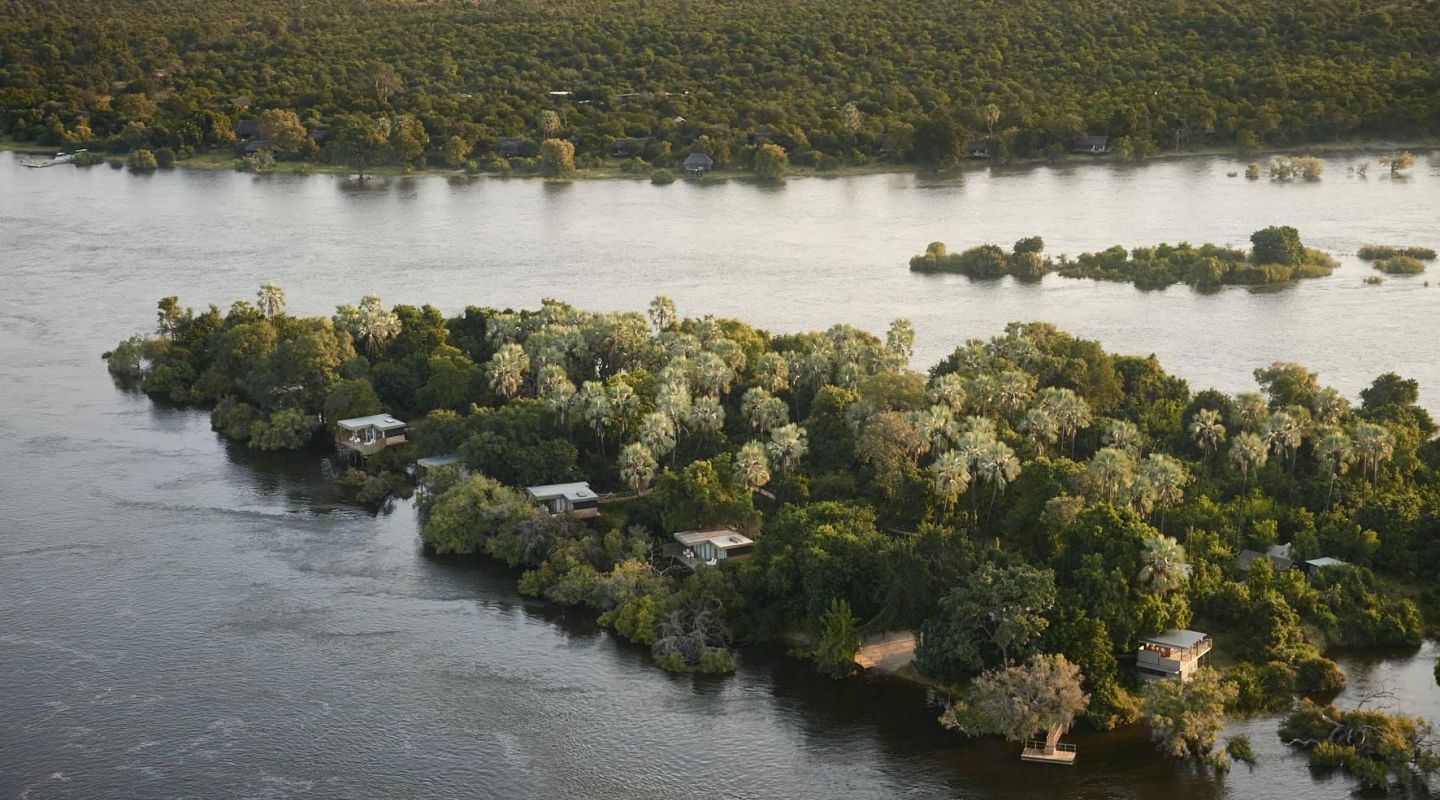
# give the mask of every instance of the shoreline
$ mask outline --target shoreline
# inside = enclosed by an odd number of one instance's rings
[[[899,162],[875,162],[828,169],[789,167],[784,180],[768,185],[748,172],[725,170],[694,177],[674,172],[675,182],[708,183],[734,182],[774,186],[792,178],[843,178],[873,175],[910,175],[941,179],[952,178],[987,169],[1003,174],[1047,166],[1071,166],[1089,164],[1135,167],[1208,158],[1233,159],[1237,166],[1280,156],[1316,156],[1334,158],[1350,154],[1367,157],[1386,152],[1407,151],[1417,153],[1440,149],[1440,139],[1397,141],[1379,138],[1326,143],[1314,143],[1292,147],[1265,147],[1249,153],[1232,148],[1206,147],[1165,152],[1133,161],[1123,161],[1111,153],[1098,156],[1070,153],[1059,158],[1037,157],[999,163],[991,159],[967,159],[951,167],[930,170],[918,164]],[[650,182],[653,171],[670,168],[654,167],[638,172],[624,171],[619,164],[580,168],[569,178],[549,178],[536,174],[469,173],[462,169],[443,167],[410,168],[391,165],[380,167],[367,174],[365,179],[440,177],[449,180],[520,180],[550,183],[626,180]],[[354,181],[356,173],[349,167],[318,162],[277,161],[274,170],[254,175],[338,175]],[[233,171],[238,158],[230,152],[210,150],[176,162],[174,168],[205,171]],[[55,148],[0,138],[0,151],[25,155],[52,154]],[[125,154],[106,154],[107,161]]]

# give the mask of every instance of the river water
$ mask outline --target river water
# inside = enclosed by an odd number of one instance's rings
[[[138,177],[102,168],[27,170],[0,153],[0,556],[0,796],[35,798],[304,797],[691,798],[968,797],[1347,798],[1350,781],[1314,775],[1275,738],[1273,717],[1238,721],[1263,760],[1218,779],[1156,757],[1140,731],[1074,735],[1081,757],[1073,769],[1020,764],[1011,745],[966,741],[940,730],[922,692],[881,679],[833,683],[774,653],[746,652],[739,674],[723,679],[666,676],[644,653],[597,629],[588,615],[519,598],[505,570],[421,555],[412,508],[402,503],[375,517],[346,506],[327,487],[319,453],[262,456],[217,440],[204,413],[160,406],[112,385],[97,355],[150,322],[158,296],[225,304],[268,279],[284,285],[293,311],[312,314],[371,292],[390,301],[532,305],[547,295],[598,308],[637,308],[659,291],[674,296],[686,312],[714,311],[784,330],[850,321],[878,331],[894,315],[914,318],[925,363],[968,336],[990,335],[1009,319],[1047,319],[1125,352],[1154,352],[1195,384],[1241,389],[1251,368],[1279,357],[1304,361],[1348,393],[1387,368],[1418,378],[1432,409],[1439,380],[1431,310],[1440,294],[1415,278],[1362,287],[1367,268],[1348,256],[1337,275],[1272,293],[1157,291],[1049,278],[1037,287],[910,275],[904,259],[934,238],[956,245],[1042,233],[1055,252],[1172,239],[1243,243],[1250,230],[1276,221],[1296,225],[1311,243],[1342,254],[1369,240],[1440,245],[1440,173],[1423,159],[1409,180],[1347,178],[1339,161],[1320,183],[1282,186],[1225,178],[1226,162],[1199,160],[1128,169],[1088,166],[933,182],[909,176],[793,181],[782,189],[610,182],[554,187],[528,182],[399,180],[361,192],[332,177],[276,178],[185,171]],[[1343,658],[1353,689],[1393,687],[1407,710],[1440,719],[1432,642],[1417,652]]]

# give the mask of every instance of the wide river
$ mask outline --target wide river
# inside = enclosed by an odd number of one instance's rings
[[[795,180],[784,187],[597,182],[555,187],[524,181],[395,180],[360,191],[333,177],[285,178],[180,171],[139,177],[102,167],[29,170],[0,153],[0,734],[1,798],[1022,798],[1348,798],[1352,782],[1313,774],[1277,740],[1272,716],[1237,722],[1262,759],[1218,778],[1158,758],[1138,729],[1112,734],[1075,733],[1081,759],[1070,769],[1021,764],[1012,745],[968,742],[939,728],[922,692],[881,679],[833,683],[774,653],[746,652],[739,674],[721,679],[667,676],[582,614],[519,598],[504,570],[423,557],[408,504],[373,517],[339,502],[322,473],[322,452],[263,457],[217,440],[204,413],[158,406],[111,384],[98,355],[126,335],[150,327],[156,298],[178,293],[187,304],[227,303],[271,279],[285,287],[292,311],[315,314],[373,292],[392,302],[531,306],[548,296],[599,309],[640,309],[657,292],[674,296],[684,313],[728,314],[783,331],[850,322],[879,332],[896,315],[915,321],[922,367],[967,337],[992,335],[1011,319],[1046,319],[1122,352],[1154,353],[1196,387],[1245,388],[1255,365],[1298,359],[1351,396],[1386,369],[1421,379],[1424,403],[1436,409],[1440,374],[1434,317],[1440,294],[1420,277],[1362,285],[1370,269],[1350,255],[1362,242],[1440,244],[1440,167],[1422,157],[1409,178],[1347,176],[1344,159],[1329,162],[1322,182],[1281,185],[1225,177],[1233,162],[1200,159],[1129,168],[1093,165],[993,172],[939,182],[905,175]],[[933,239],[959,246],[1042,234],[1053,252],[1182,240],[1244,244],[1254,228],[1285,223],[1344,262],[1334,276],[1271,292],[1163,290],[1049,278],[1037,286],[911,275],[904,261]],[[1341,704],[1369,686],[1394,688],[1406,710],[1440,719],[1432,642],[1416,652],[1341,658],[1353,681]]]

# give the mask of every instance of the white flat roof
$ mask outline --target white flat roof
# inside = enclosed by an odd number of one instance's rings
[[[706,542],[710,543],[718,549],[725,550],[741,547],[753,544],[753,540],[729,528],[695,531],[685,531],[673,533],[673,538],[682,545],[690,547]]]
[[[459,460],[458,454],[448,454],[446,455],[434,456],[417,459],[416,464],[422,468],[430,469],[457,464]]]
[[[596,499],[597,495],[592,491],[587,482],[567,483],[528,487],[526,491],[536,500],[545,500],[563,497],[571,501],[580,500]]]
[[[1155,644],[1162,646],[1183,649],[1189,648],[1203,641],[1206,637],[1206,633],[1190,630],[1172,629],[1156,635],[1140,637],[1143,642]]]
[[[1345,565],[1347,562],[1331,557],[1323,557],[1310,560],[1304,563],[1314,567],[1323,567],[1339,565]]]
[[[377,414],[363,417],[341,420],[336,423],[337,427],[348,430],[370,427],[375,427],[383,429],[388,429],[396,427],[403,427],[405,423],[387,414]]]

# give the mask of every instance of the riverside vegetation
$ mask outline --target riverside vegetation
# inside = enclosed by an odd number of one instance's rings
[[[436,553],[488,555],[517,569],[522,593],[596,610],[600,622],[671,670],[726,672],[743,644],[785,640],[826,675],[848,676],[862,634],[907,628],[921,634],[914,671],[956,698],[941,722],[964,731],[1025,738],[1081,720],[1103,729],[1145,719],[1164,753],[1223,766],[1233,748],[1216,742],[1225,714],[1288,708],[1297,696],[1328,698],[1346,682],[1327,646],[1416,646],[1440,605],[1432,579],[1440,565],[1440,447],[1414,381],[1386,372],[1352,403],[1299,364],[1279,363],[1255,371],[1257,390],[1233,395],[1191,388],[1151,358],[1117,355],[1042,323],[1012,324],[993,338],[967,341],[925,373],[909,368],[914,330],[898,319],[882,338],[842,324],[820,332],[773,334],[733,319],[684,317],[662,296],[643,313],[592,313],[553,301],[519,312],[472,306],[449,318],[432,306],[387,306],[371,296],[328,317],[292,317],[279,288],[268,284],[250,301],[193,311],[171,297],[160,301],[157,332],[123,341],[107,357],[111,372],[160,400],[209,407],[216,431],[256,449],[294,449],[327,440],[334,420],[384,411],[412,421],[408,445],[383,450],[354,478],[370,502],[404,486],[400,471],[417,456],[457,452],[467,472],[437,469],[418,496],[425,546]],[[1214,633],[1218,663],[1186,684],[1162,680],[1142,692],[1120,660],[1145,635],[1189,624]],[[672,531],[730,525],[756,539],[753,555],[725,568],[679,569],[661,552]],[[538,514],[519,486],[579,479],[612,496],[594,521]],[[1302,559],[1328,555],[1347,561],[1307,578],[1259,559],[1244,577],[1235,564],[1238,551],[1284,542]],[[1399,768],[1392,752],[1345,740],[1351,771]],[[1383,724],[1416,731],[1419,722],[1396,716]]]
[[[1181,282],[1198,289],[1213,289],[1225,285],[1262,285],[1329,275],[1339,264],[1326,253],[1304,246],[1294,227],[1272,226],[1251,234],[1252,251],[1207,244],[1197,247],[1184,243],[1128,250],[1118,245],[1100,252],[1084,253],[1072,260],[1062,254],[1057,261],[1041,257],[1045,244],[1039,236],[1017,240],[1009,254],[994,244],[979,245],[959,253],[949,253],[942,241],[929,244],[925,253],[910,258],[910,270],[925,273],[953,273],[981,279],[1011,275],[1021,280],[1037,280],[1054,271],[1065,277],[1129,282],[1141,288],[1162,288]]]
[[[1415,0],[1375,5],[1356,0],[1334,0],[1300,7],[1277,0],[1122,0],[1085,8],[1044,0],[959,5],[928,0],[779,5],[751,0],[690,4],[609,2],[513,4],[331,0],[303,4],[274,0],[225,5],[199,0],[105,0],[87,3],[11,3],[0,23],[0,136],[50,147],[71,145],[111,150],[230,151],[240,119],[255,119],[281,160],[322,160],[366,170],[380,164],[536,171],[544,140],[572,142],[578,166],[672,167],[690,151],[708,153],[720,169],[772,165],[763,148],[772,144],[797,167],[820,168],[894,161],[944,166],[963,157],[968,140],[984,139],[996,159],[1059,156],[1082,134],[1108,134],[1115,152],[1132,157],[1187,147],[1254,148],[1357,137],[1422,137],[1440,128],[1440,94],[1432,64],[1440,6]]]

